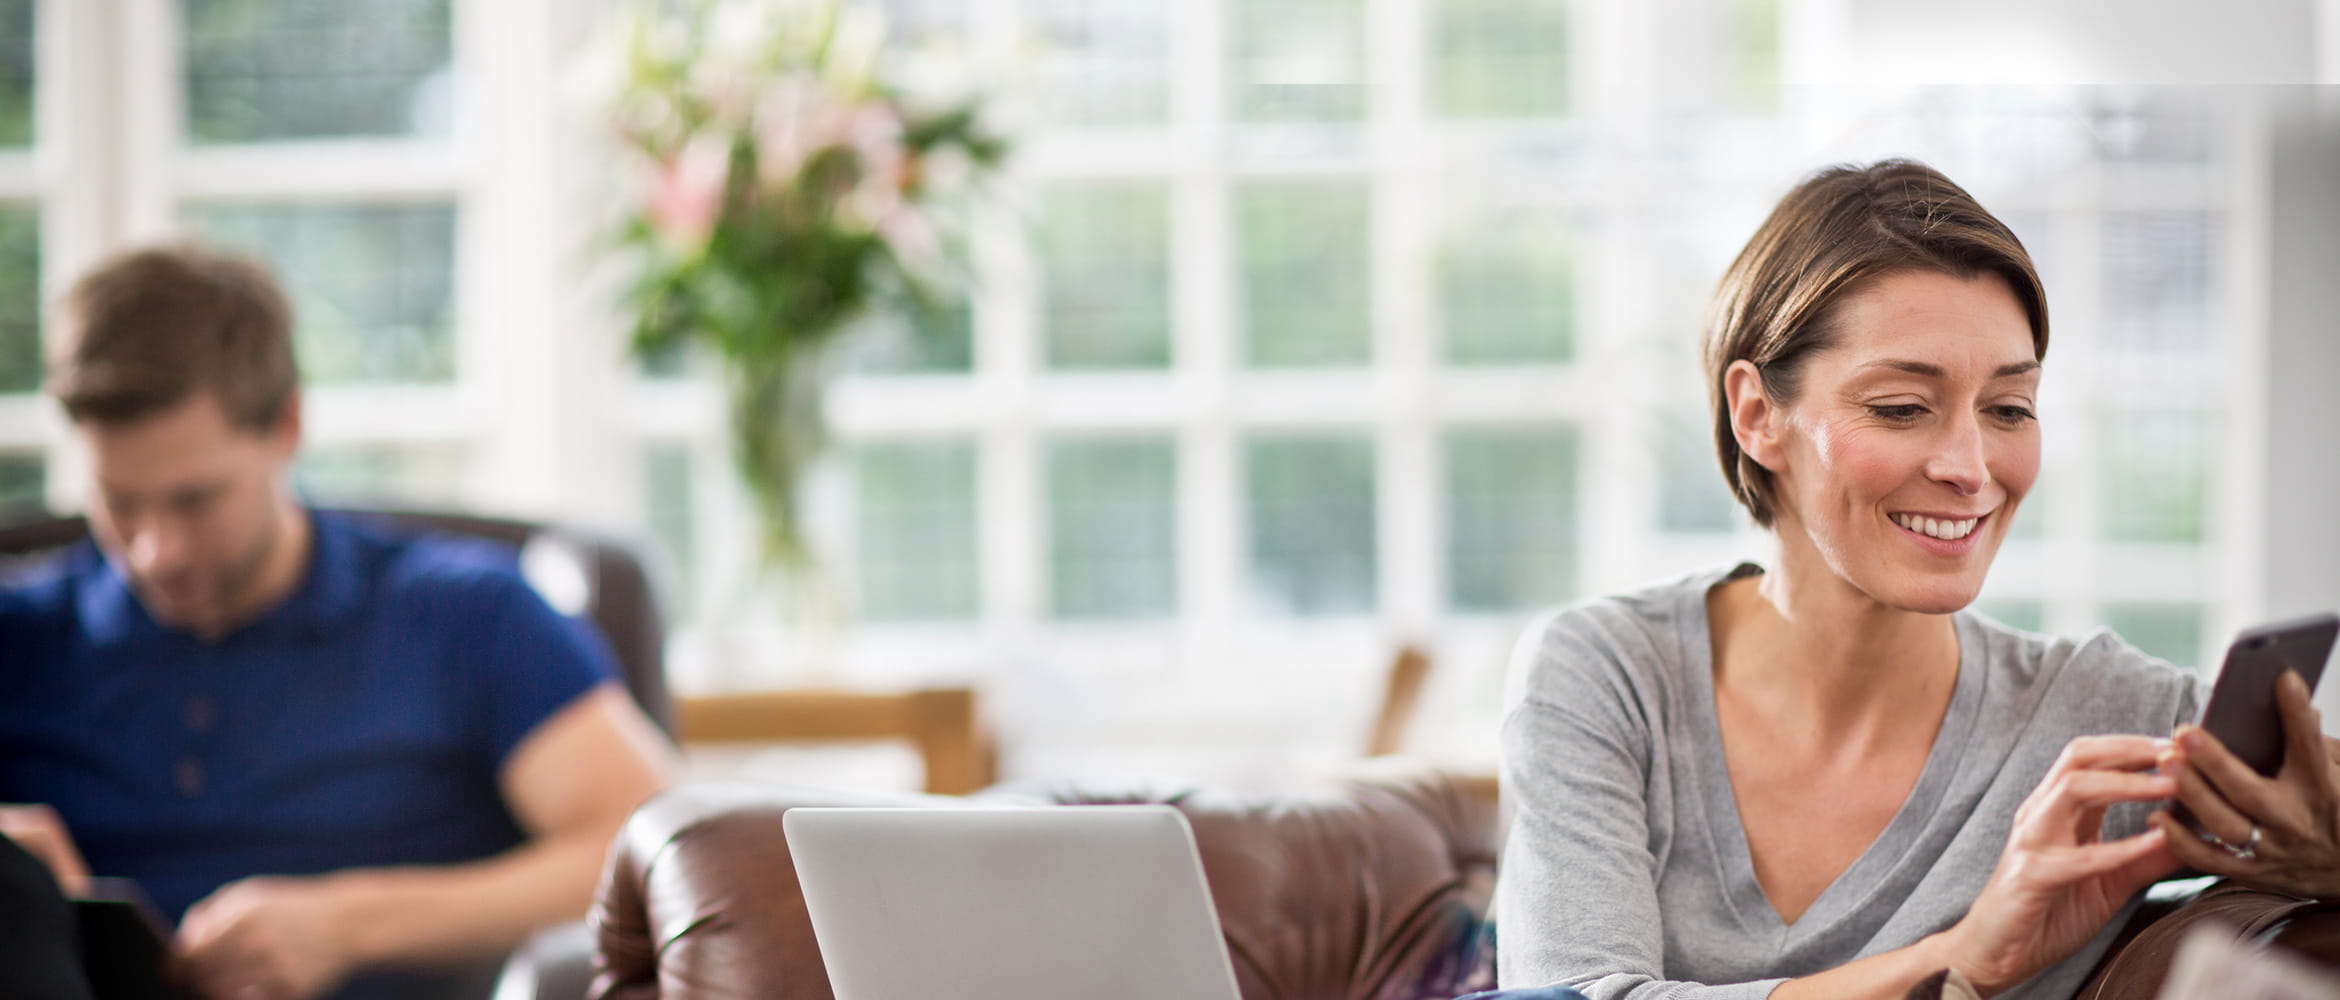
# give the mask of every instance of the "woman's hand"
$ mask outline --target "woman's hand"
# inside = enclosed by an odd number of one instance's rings
[[[2340,900],[2340,764],[2335,761],[2337,750],[2322,734],[2321,719],[2300,676],[2287,671],[2277,684],[2277,700],[2286,738],[2282,768],[2271,778],[2259,774],[2199,726],[2182,726],[2159,768],[2177,779],[2177,798],[2192,812],[2201,830],[2217,843],[2187,828],[2165,811],[2150,820],[2167,837],[2171,852],[2190,867],[2257,887],[2300,897]]]
[[[2166,800],[2177,790],[2174,780],[2149,772],[2165,754],[2170,742],[2141,736],[2097,736],[2073,740],[2018,811],[2011,836],[1987,885],[1963,919],[1940,937],[1950,966],[1964,973],[1986,996],[2006,990],[2074,952],[2100,931],[2136,892],[2180,866],[2164,844],[2170,834],[2159,828],[2120,841],[2101,841],[2103,820],[2109,807],[2126,802]]]

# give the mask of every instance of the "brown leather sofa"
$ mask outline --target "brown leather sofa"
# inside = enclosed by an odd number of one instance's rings
[[[1245,1000],[1426,1000],[1453,997],[1491,984],[1495,933],[1487,918],[1503,830],[1494,781],[1392,763],[1379,770],[1280,796],[1232,796],[1185,788],[1030,785],[994,789],[968,798],[854,794],[735,783],[688,785],[671,790],[638,810],[614,846],[592,918],[599,954],[588,995],[598,1000],[833,1000],[782,832],[781,814],[802,805],[1018,804],[1163,802],[1179,808],[1191,823]],[[2208,891],[2173,883],[2164,885],[2078,995],[2083,1000],[2154,997],[2182,933],[2206,922],[2221,922],[2254,941],[2288,946],[2340,963],[2340,908],[2224,886]]]
[[[588,996],[609,1000],[828,999],[832,996],[781,829],[781,814],[798,805],[1167,803],[1184,813],[1193,830],[1246,1000],[1409,1000],[1460,995],[1491,983],[1492,943],[1485,926],[1502,826],[1491,781],[1427,769],[1395,769],[1272,796],[1227,795],[1176,786],[1010,785],[963,799],[857,795],[741,784],[686,784],[639,809],[614,846],[594,915],[601,961]]]

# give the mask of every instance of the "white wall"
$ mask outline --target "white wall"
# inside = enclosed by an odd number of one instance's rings
[[[2267,287],[2269,315],[2265,372],[2264,505],[2245,537],[2264,552],[2265,612],[2271,617],[2340,609],[2340,93],[2325,87],[2320,93],[2302,89],[2286,96],[2271,118]],[[2317,698],[2327,717],[2327,729],[2340,735],[2340,682],[2326,682]]]

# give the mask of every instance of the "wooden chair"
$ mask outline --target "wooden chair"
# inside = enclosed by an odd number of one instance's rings
[[[963,686],[883,693],[806,689],[688,697],[677,699],[677,734],[684,745],[739,743],[793,743],[900,740],[913,744],[923,761],[926,792],[953,795],[972,793],[993,783],[996,774],[994,748],[978,717],[976,692]]]
[[[1383,697],[1364,749],[1365,757],[1390,756],[1402,750],[1431,667],[1429,656],[1419,646],[1407,644],[1400,647],[1388,671]]]

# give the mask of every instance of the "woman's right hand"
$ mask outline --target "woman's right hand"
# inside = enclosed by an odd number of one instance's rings
[[[2151,772],[2168,741],[2139,736],[2095,736],[2073,740],[2017,812],[2011,836],[1988,883],[1964,917],[1941,937],[1952,967],[1962,972],[1987,996],[2008,989],[2074,952],[2098,933],[2135,893],[2180,867],[2158,829],[2117,841],[2100,840],[2106,810],[2120,803],[2167,800],[2176,793],[2173,779]]]

